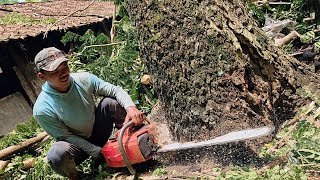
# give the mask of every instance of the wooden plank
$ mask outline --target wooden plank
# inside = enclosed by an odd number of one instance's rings
[[[16,129],[16,125],[22,122],[28,121],[32,116],[32,109],[25,99],[22,94],[18,92],[1,99],[0,100],[0,135],[4,135],[10,132],[15,129]]]
[[[16,64],[17,65],[14,69],[19,79],[21,84],[26,92],[32,104],[34,104],[37,97],[41,91],[41,88],[43,83],[37,76],[36,72],[34,71],[35,65],[32,63],[27,63],[24,58],[20,55],[22,51],[18,50],[17,50],[15,46],[11,46],[7,45],[7,50],[10,55],[12,59]]]
[[[21,84],[28,96],[32,103],[34,104],[37,98],[37,94],[33,88],[32,90],[31,84],[27,82],[30,82],[30,80],[28,81],[23,74],[19,69],[20,68],[14,67],[12,68],[14,69],[16,73],[18,78],[19,78]]]

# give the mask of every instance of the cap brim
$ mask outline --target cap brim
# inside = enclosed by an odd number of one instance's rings
[[[53,71],[57,69],[57,67],[63,62],[68,61],[70,60],[64,57],[62,57],[57,59],[53,61],[51,62],[53,63],[51,63],[46,66],[40,69],[42,69],[48,71]]]

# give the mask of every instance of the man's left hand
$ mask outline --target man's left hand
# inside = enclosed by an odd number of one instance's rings
[[[134,125],[138,125],[142,124],[142,123],[146,118],[144,114],[144,113],[139,110],[134,106],[131,106],[126,109],[127,113],[124,124],[125,124],[131,120],[132,120]]]

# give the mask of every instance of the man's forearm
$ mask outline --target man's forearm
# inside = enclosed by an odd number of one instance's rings
[[[65,141],[66,141],[75,145],[79,148],[81,149],[89,155],[94,156],[92,157],[97,157],[98,155],[101,151],[101,147],[95,145],[80,137],[75,135],[70,136],[66,137]]]

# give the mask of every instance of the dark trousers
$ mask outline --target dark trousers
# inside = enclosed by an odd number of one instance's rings
[[[113,126],[117,127],[118,129],[122,127],[122,123],[123,123],[125,119],[126,113],[125,109],[114,99],[110,98],[104,98],[97,107],[95,111],[95,122],[93,128],[92,134],[88,141],[96,146],[103,147],[106,143],[113,130]],[[63,176],[68,177],[73,177],[77,173],[75,167],[87,158],[89,158],[87,154],[79,148],[73,144],[63,141],[58,141],[53,144],[50,148],[47,155],[48,161],[54,171]]]

